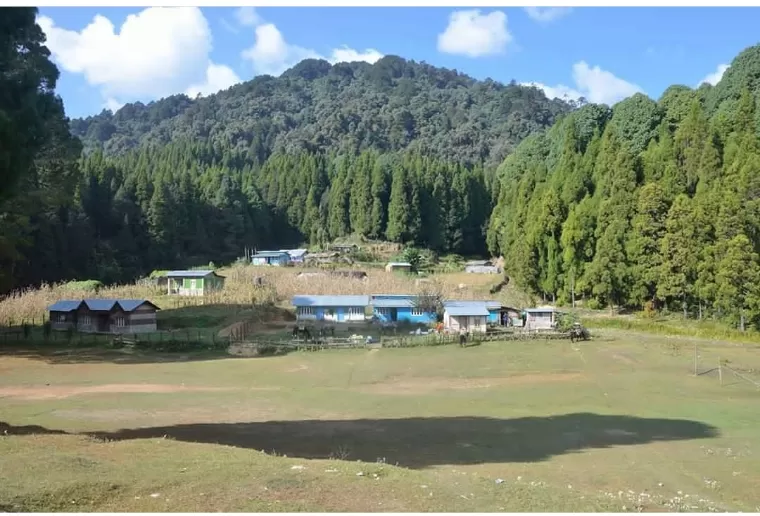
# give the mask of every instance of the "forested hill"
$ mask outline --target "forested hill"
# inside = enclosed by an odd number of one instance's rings
[[[572,107],[560,99],[549,100],[539,89],[512,84],[506,85],[490,80],[478,81],[458,72],[387,55],[372,65],[362,62],[331,64],[322,60],[306,59],[278,77],[261,76],[205,98],[191,99],[184,95],[177,95],[146,105],[139,103],[125,105],[114,114],[105,111],[99,115],[71,121],[71,132],[83,140],[86,150],[101,148],[108,154],[114,154],[146,144],[164,145],[175,141],[206,142],[239,152],[262,164],[271,153],[317,152],[334,151],[355,155],[366,149],[387,152],[410,150],[458,163],[498,165],[520,141],[533,132],[549,127],[558,116],[569,111]]]
[[[545,134],[529,136],[502,165],[498,172],[501,188],[488,231],[488,245],[494,253],[503,253],[511,275],[524,287],[546,297],[570,302],[573,295],[596,305],[643,307],[650,310],[666,307],[697,317],[713,316],[760,324],[760,128],[760,45],[741,52],[716,86],[704,85],[697,90],[673,85],[657,102],[638,94],[610,108],[589,105],[571,113]]]

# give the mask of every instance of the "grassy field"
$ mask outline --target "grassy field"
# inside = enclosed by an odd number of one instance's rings
[[[721,359],[750,379],[760,380],[760,349],[751,346],[699,341],[699,375],[694,377],[694,340],[605,330],[594,340],[576,345],[565,341],[489,343],[480,346],[305,352],[265,358],[231,358],[220,355],[159,355],[85,349],[56,351],[35,348],[6,350],[0,358],[0,509],[47,511],[670,511],[760,511],[760,391],[724,369],[722,386],[716,368]]]

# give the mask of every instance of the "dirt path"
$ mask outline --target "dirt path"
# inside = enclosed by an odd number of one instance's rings
[[[423,394],[441,390],[451,390],[484,389],[511,385],[540,384],[578,380],[585,379],[581,373],[549,373],[547,374],[522,374],[504,377],[468,378],[424,378],[382,382],[373,384],[356,386],[357,390],[364,392],[376,394],[401,395],[412,395]]]
[[[146,384],[106,384],[95,386],[47,386],[25,387],[6,387],[0,388],[0,398],[6,397],[31,400],[60,399],[81,395],[91,394],[134,393],[164,393],[187,392],[209,392],[239,390],[234,388],[202,387],[195,387],[180,385]]]

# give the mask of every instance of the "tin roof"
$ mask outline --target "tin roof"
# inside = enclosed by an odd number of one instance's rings
[[[370,305],[369,296],[363,295],[297,295],[292,298],[292,304],[295,306],[328,306],[335,307],[366,306]]]
[[[386,265],[390,266],[407,267],[411,267],[411,264],[407,262],[390,262]]]
[[[283,252],[288,254],[292,257],[299,257],[303,256],[307,253],[307,249],[294,249],[290,250],[280,250],[280,252]]]
[[[74,311],[81,305],[82,301],[80,300],[60,300],[47,307],[47,311],[68,312]]]
[[[70,312],[78,309],[84,303],[90,311],[111,311],[117,304],[124,312],[130,312],[134,310],[138,307],[146,303],[158,310],[159,308],[149,301],[142,299],[86,299],[84,300],[61,300],[48,307],[48,311]]]
[[[178,270],[174,271],[170,271],[166,273],[166,277],[204,277],[213,274],[217,274],[212,270]]]
[[[488,302],[484,301],[466,301],[454,300],[444,302],[444,310],[450,315],[459,316],[463,316],[467,315],[472,316],[489,316],[488,306]]]
[[[289,252],[287,251],[261,251],[253,255],[253,258],[262,257],[279,257],[283,255],[288,255],[289,257]]]
[[[537,308],[533,308],[525,309],[524,311],[528,313],[546,313],[557,312],[557,309],[553,307],[539,307]]]

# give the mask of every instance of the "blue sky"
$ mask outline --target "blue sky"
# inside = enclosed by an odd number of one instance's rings
[[[115,109],[127,102],[155,100],[174,93],[209,94],[262,73],[278,74],[305,57],[321,57],[331,61],[360,60],[371,62],[390,54],[458,70],[476,78],[537,84],[552,96],[585,97],[591,101],[613,103],[640,90],[656,99],[671,84],[697,85],[704,79],[715,82],[739,51],[760,41],[756,26],[758,8],[520,8],[241,8],[81,8],[41,8],[38,21],[48,36],[48,45],[61,72],[58,88],[71,118],[95,114],[105,107]]]

